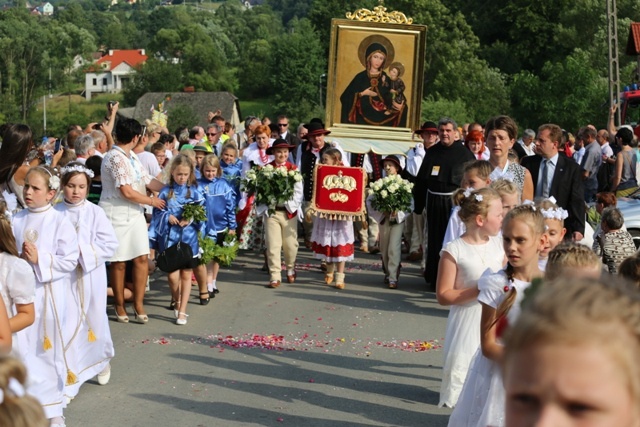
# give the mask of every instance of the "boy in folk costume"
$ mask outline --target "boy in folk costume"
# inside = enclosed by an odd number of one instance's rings
[[[373,217],[380,225],[380,248],[385,276],[384,281],[390,289],[396,289],[398,286],[398,282],[401,265],[400,265],[402,237],[404,226],[404,222],[410,212],[396,211],[398,212],[382,212],[375,209],[372,204],[372,196],[367,198],[367,208],[371,217]],[[382,166],[387,176],[398,175],[402,172],[402,163],[399,156],[393,155],[389,155],[382,160]]]
[[[294,191],[291,199],[277,205],[274,212],[269,214],[267,205],[262,204],[257,207],[257,215],[265,214],[265,240],[267,248],[267,261],[270,278],[268,287],[277,288],[281,283],[281,251],[284,251],[284,259],[287,270],[287,283],[294,283],[296,279],[295,262],[298,249],[297,220],[301,218],[301,208],[303,197],[303,183],[299,181],[294,184]],[[295,146],[288,144],[284,139],[277,139],[266,151],[268,155],[274,155],[275,159],[269,164],[275,168],[284,168],[288,171],[296,171],[297,167],[288,161],[289,153]]]

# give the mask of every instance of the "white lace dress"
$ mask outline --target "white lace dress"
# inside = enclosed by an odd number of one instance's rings
[[[505,392],[499,366],[494,362],[484,356],[479,347],[472,360],[466,380],[458,401],[448,423],[448,427],[505,427]],[[478,301],[496,309],[506,296],[505,286],[509,284],[505,273],[502,271],[498,273],[482,277],[478,284],[480,291]],[[516,288],[516,299],[507,316],[508,324],[513,324],[520,313],[520,306],[524,295],[524,291],[531,283],[515,280],[509,285]]]
[[[115,262],[131,260],[142,255],[149,254],[147,226],[142,205],[131,202],[123,197],[119,188],[124,185],[131,185],[134,190],[146,195],[146,186],[152,178],[143,167],[136,155],[131,151],[128,157],[120,147],[114,146],[104,157],[101,168],[102,190],[99,206],[103,208],[115,231],[119,245],[117,251],[109,261]]]
[[[444,360],[439,406],[455,407],[462,388],[472,359],[480,344],[480,332],[481,304],[475,300],[463,305],[453,305],[450,309],[445,337],[444,352]],[[478,286],[478,281],[483,274],[490,274],[500,270],[504,260],[504,253],[501,237],[491,237],[487,243],[480,245],[472,245],[459,238],[448,243],[441,251],[441,257],[445,251],[450,254],[457,263],[457,271],[454,289],[464,289]]]

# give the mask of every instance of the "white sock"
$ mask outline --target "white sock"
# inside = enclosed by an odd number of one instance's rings
[[[288,269],[287,272],[288,276],[289,274],[290,276],[295,274],[295,269]]]
[[[214,286],[213,283],[208,283],[207,286],[208,291],[211,292],[214,290]]]
[[[217,289],[216,282],[216,280],[213,280],[212,285],[211,283],[212,289],[212,290]]]

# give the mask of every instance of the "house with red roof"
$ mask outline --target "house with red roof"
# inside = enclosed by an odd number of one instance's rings
[[[136,50],[111,50],[91,65],[88,69],[85,75],[85,98],[89,101],[94,93],[119,93],[125,88],[130,81],[131,77],[142,64],[146,61],[147,57],[144,49],[138,49]]]

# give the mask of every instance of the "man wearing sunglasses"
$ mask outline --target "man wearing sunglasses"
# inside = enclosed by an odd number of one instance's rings
[[[207,128],[206,134],[207,138],[204,145],[208,152],[215,154],[217,156],[219,156],[221,151],[222,146],[222,142],[220,141],[220,137],[222,133],[222,129],[216,124],[210,124]]]
[[[277,125],[280,138],[285,140],[288,144],[296,147],[296,149],[293,149],[292,152],[297,152],[297,148],[301,141],[300,140],[295,133],[289,130],[289,121],[287,115],[279,115],[276,120]]]

